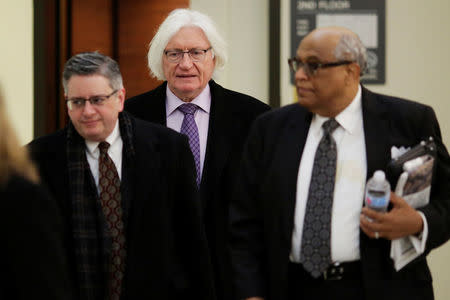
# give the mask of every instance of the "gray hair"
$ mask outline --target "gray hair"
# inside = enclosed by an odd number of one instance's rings
[[[334,53],[337,60],[348,60],[355,61],[359,65],[360,69],[360,74],[363,75],[366,69],[367,65],[367,52],[365,47],[358,36],[355,34],[343,34],[340,39],[335,49]]]
[[[155,35],[149,45],[148,58],[148,65],[151,75],[160,80],[166,80],[163,69],[162,60],[165,48],[171,39],[181,28],[191,26],[200,28],[206,36],[212,48],[212,52],[215,57],[215,69],[213,74],[213,78],[217,78],[218,74],[225,64],[227,60],[226,45],[225,41],[219,33],[214,23],[210,17],[194,10],[186,9],[177,9],[172,11],[159,27]]]
[[[110,85],[113,90],[117,90],[123,88],[123,83],[121,74],[118,63],[111,58],[96,51],[97,52],[86,52],[77,54],[71,57],[65,64],[63,72],[62,81],[65,94],[67,94],[68,88],[68,82],[71,77],[75,75],[87,76],[92,75],[101,75],[108,79]]]

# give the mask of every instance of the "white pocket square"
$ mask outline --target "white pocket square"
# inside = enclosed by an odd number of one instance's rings
[[[395,159],[400,156],[404,153],[408,151],[410,148],[411,147],[404,148],[406,147],[402,146],[398,148],[396,146],[392,146],[391,151],[391,158],[394,159]]]

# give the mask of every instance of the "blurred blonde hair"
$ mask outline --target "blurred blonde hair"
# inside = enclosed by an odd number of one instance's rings
[[[0,139],[0,185],[6,184],[12,175],[19,175],[35,183],[39,182],[39,177],[36,169],[29,157],[25,147],[21,146],[7,114],[6,110],[6,106],[1,89],[0,90],[0,132],[2,136]]]

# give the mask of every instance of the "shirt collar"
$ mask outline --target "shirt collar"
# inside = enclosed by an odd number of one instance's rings
[[[199,107],[204,111],[209,114],[210,110],[211,102],[211,96],[209,84],[208,83],[200,94],[189,103],[195,104]],[[170,115],[181,105],[185,103],[174,94],[170,89],[167,84],[166,91],[166,117]]]
[[[335,119],[343,129],[351,134],[355,134],[359,127],[359,119],[362,118],[361,90],[361,86],[359,84],[357,93],[351,103],[341,112],[335,117]],[[312,131],[313,129],[317,135],[322,128],[323,123],[329,119],[329,117],[325,117],[315,114],[314,114],[313,118],[313,122],[314,126],[312,126]]]
[[[112,145],[120,138],[119,121],[117,120],[114,128],[110,135],[104,140],[111,145]],[[98,151],[98,146],[100,142],[84,140],[88,151],[91,155],[94,155],[95,152]]]

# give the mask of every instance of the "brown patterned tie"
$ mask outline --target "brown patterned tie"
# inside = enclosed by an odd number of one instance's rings
[[[109,288],[110,300],[119,300],[121,292],[122,281],[125,267],[125,258],[126,254],[125,243],[124,226],[122,216],[122,212],[120,186],[120,180],[114,164],[107,152],[110,145],[106,142],[102,142],[98,145],[100,151],[99,164],[99,175],[100,197],[103,211],[112,241]]]

